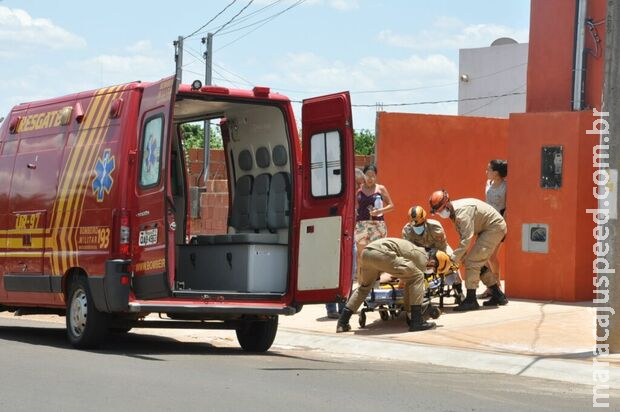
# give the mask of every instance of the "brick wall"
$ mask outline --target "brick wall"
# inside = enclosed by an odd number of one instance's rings
[[[228,182],[226,176],[226,170],[224,150],[211,150],[210,154],[209,173],[209,178],[205,185],[204,179],[200,176],[202,169],[204,154],[204,149],[191,149],[189,153],[189,162],[190,186],[198,186],[206,189],[201,194],[201,203],[200,218],[196,219],[191,219],[190,226],[190,233],[195,234],[222,234],[227,232],[227,220],[229,204]]]
[[[226,176],[226,168],[224,150],[211,150],[210,155],[209,178],[206,184],[206,190],[201,193],[201,203],[200,218],[196,219],[191,219],[190,226],[190,234],[222,234],[227,232],[227,220],[229,204],[228,182]],[[204,153],[204,149],[191,149],[189,153],[189,162],[190,186],[197,186],[205,188],[205,183],[200,175],[202,169]],[[367,165],[373,162],[374,156],[356,156],[355,161],[355,166],[362,169]]]

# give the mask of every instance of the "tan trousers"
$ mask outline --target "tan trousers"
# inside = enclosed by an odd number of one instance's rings
[[[382,272],[387,272],[401,279],[405,280],[405,296],[412,305],[421,305],[423,300],[424,286],[424,281],[423,274],[420,270],[416,270],[414,263],[409,260],[390,252],[368,248],[365,248],[361,255],[360,275],[358,280],[359,286],[353,293],[345,306],[354,312],[358,309],[370,292],[375,282],[379,277]]]
[[[465,257],[464,261],[465,269],[465,285],[467,289],[477,289],[480,279],[488,287],[497,284],[497,277],[490,269],[480,276],[480,270],[486,263],[500,244],[506,233],[506,230],[492,230],[486,231],[479,234],[473,246],[469,252]]]

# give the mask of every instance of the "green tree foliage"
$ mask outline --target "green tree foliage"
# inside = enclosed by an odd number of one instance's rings
[[[375,148],[376,138],[374,133],[366,129],[362,129],[354,132],[354,141],[355,153],[359,155],[370,155],[374,154]]]
[[[189,123],[181,124],[184,132],[184,141],[186,149],[197,148],[204,148],[204,130],[202,122],[197,122],[193,123]],[[210,128],[210,149],[222,149],[223,145],[220,127],[212,124]]]

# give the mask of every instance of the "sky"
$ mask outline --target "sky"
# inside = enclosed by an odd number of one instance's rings
[[[520,42],[528,42],[530,0],[434,0],[254,0],[148,1],[0,0],[0,87],[0,117],[6,116],[13,105],[137,80],[154,81],[173,74],[175,69],[173,40],[184,36],[183,83],[205,78],[204,47],[200,40],[209,32],[216,33],[213,38],[213,84],[234,88],[249,89],[256,85],[269,87],[293,100],[299,123],[302,99],[343,91],[351,91],[354,128],[374,131],[377,106],[388,112],[457,114],[457,103],[418,104],[458,99],[458,49],[486,47],[499,37],[510,37]]]

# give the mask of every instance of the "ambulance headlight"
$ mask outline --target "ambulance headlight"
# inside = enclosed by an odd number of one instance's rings
[[[199,90],[202,86],[202,82],[199,80],[194,80],[191,85],[191,89],[194,90]]]

